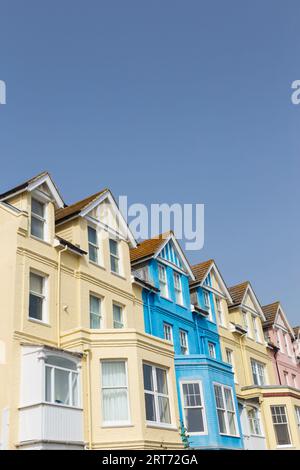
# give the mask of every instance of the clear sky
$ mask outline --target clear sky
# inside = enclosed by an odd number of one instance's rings
[[[205,246],[202,251],[189,253],[192,264],[214,257],[229,286],[250,279],[262,305],[280,299],[292,323],[300,325],[300,297],[299,293],[300,251],[299,195],[300,107],[291,104],[291,83],[300,77],[299,32],[300,4],[298,0],[179,0],[47,0],[0,0],[0,79],[7,83],[7,104],[0,107],[0,129],[1,191],[43,170],[49,170],[68,204],[108,186],[116,196],[126,194],[131,202],[152,203],[205,203]]]

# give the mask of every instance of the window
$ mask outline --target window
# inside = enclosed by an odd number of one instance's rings
[[[92,227],[88,226],[88,246],[89,260],[98,264],[99,262],[99,254],[98,235],[96,230]]]
[[[275,432],[277,444],[279,446],[283,446],[290,445],[291,443],[288,426],[288,422],[286,412],[286,407],[281,405],[277,406],[271,406],[271,411],[273,424]]]
[[[98,297],[91,295],[90,296],[90,328],[93,329],[100,329],[102,325],[101,308],[101,299]]]
[[[296,375],[292,374],[292,386],[296,388],[297,388],[297,379]]]
[[[154,423],[170,424],[171,422],[169,399],[168,395],[167,376],[167,370],[147,364],[143,364],[143,371],[144,387],[145,399],[146,421]]]
[[[172,326],[166,323],[163,324],[164,334],[164,339],[168,341],[173,342],[173,335]]]
[[[214,389],[216,404],[220,434],[233,435],[237,435],[237,431],[235,409],[233,399],[232,389],[223,385],[215,384]]]
[[[237,384],[237,379],[236,375],[234,359],[234,354],[232,350],[228,348],[225,349],[226,357],[226,362],[232,366],[232,371],[234,374],[234,379]]]
[[[159,264],[158,267],[159,279],[159,283],[161,294],[164,297],[168,298],[168,286],[167,282],[166,269],[164,265]]]
[[[127,373],[127,366],[125,361],[101,361],[102,371],[102,414],[103,424],[108,426],[110,425],[129,424],[129,411]]]
[[[207,307],[207,309],[210,309],[210,301],[209,294],[208,292],[204,290],[203,292],[204,302],[205,307]]]
[[[215,359],[216,357],[216,353],[215,344],[210,342],[208,342],[208,347],[209,355],[210,357]]]
[[[243,326],[246,331],[247,331],[247,335],[249,336],[250,331],[248,321],[248,316],[246,311],[242,311]]]
[[[255,360],[251,359],[251,364],[253,379],[254,384],[260,386],[262,386],[266,384],[265,375],[265,365]]]
[[[119,256],[119,246],[117,241],[112,239],[109,240],[110,253],[110,257],[111,271],[114,273],[120,273],[120,269],[119,262],[120,261]]]
[[[289,375],[287,371],[283,371],[284,379],[285,384],[288,385],[289,385]]]
[[[188,353],[188,345],[187,332],[183,331],[184,330],[179,330],[180,342],[180,354],[185,355],[189,354]]]
[[[30,285],[29,290],[30,288],[29,299],[29,318],[41,321],[45,321],[45,304],[46,300],[45,293],[45,289],[46,277],[30,272]]]
[[[296,414],[297,423],[299,431],[300,431],[300,406],[295,406],[295,410]]]
[[[57,356],[47,356],[45,363],[45,402],[77,407],[79,405],[79,375],[77,370],[77,366],[72,360]]]
[[[288,336],[285,332],[284,335],[284,340],[286,352],[289,355],[287,356],[291,356],[290,348],[289,347],[289,343]]]
[[[254,408],[248,410],[248,417],[250,428],[251,434],[258,436],[260,436],[262,435],[260,422],[260,417],[258,409]]]
[[[184,304],[183,303],[182,288],[181,280],[181,276],[176,272],[173,273],[174,281],[175,295],[176,303],[180,305]]]
[[[278,346],[281,352],[282,351],[283,353],[284,349],[282,343],[282,341],[281,334],[279,330],[277,330],[276,333]]]
[[[117,329],[125,328],[124,327],[123,310],[122,306],[121,306],[117,304],[113,304],[113,327]]]
[[[45,203],[39,201],[39,200],[32,198],[31,203],[31,235],[40,239],[44,240],[45,236],[45,226],[46,222],[45,213]]]
[[[221,299],[218,297],[215,298],[216,303],[216,307],[218,319],[219,325],[224,326],[224,317],[222,307]]]
[[[252,321],[253,327],[254,337],[257,342],[259,342],[261,341],[260,337],[260,333],[259,328],[258,321],[257,317],[253,316],[252,317]]]
[[[181,391],[183,403],[184,425],[188,433],[200,434],[206,432],[206,426],[205,421],[206,421],[201,383],[197,381],[198,382],[181,382]]]

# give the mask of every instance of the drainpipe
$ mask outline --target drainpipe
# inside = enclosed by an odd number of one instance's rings
[[[278,350],[274,352],[274,358],[276,366],[277,374],[278,376],[279,384],[282,385],[281,377],[279,371],[278,362],[277,364],[277,359],[278,351],[280,350]]]
[[[90,375],[91,377],[90,370],[90,360],[91,350],[89,349],[84,349],[84,354],[86,361],[87,369],[86,367],[87,383],[87,397],[88,425],[88,449],[92,451],[92,423],[91,402],[91,388]]]
[[[61,257],[62,253],[68,250],[68,249],[67,245],[65,248],[59,251],[58,256],[58,264],[57,285],[57,312],[56,316],[57,328],[57,343],[59,349],[61,345],[60,336],[60,317],[61,297]]]

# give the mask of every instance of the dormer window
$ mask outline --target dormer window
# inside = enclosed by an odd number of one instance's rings
[[[42,240],[45,240],[46,212],[46,204],[35,198],[31,198],[31,235]]]
[[[181,280],[181,276],[176,272],[174,272],[174,283],[175,295],[176,303],[180,305],[184,304],[183,303],[182,287]]]
[[[98,237],[96,229],[90,226],[88,226],[88,246],[89,260],[93,262],[98,264],[99,262],[99,250]]]
[[[161,295],[162,296],[166,298],[168,298],[168,285],[167,280],[166,269],[164,265],[159,264],[158,267],[159,280],[159,284]]]
[[[212,320],[211,307],[210,300],[210,296],[208,292],[209,291],[203,290],[204,305],[207,310],[209,314],[209,320],[213,321]]]
[[[118,274],[120,273],[120,269],[119,262],[120,261],[119,256],[119,246],[117,241],[112,239],[109,240],[110,253],[110,257],[111,271],[114,273]]]

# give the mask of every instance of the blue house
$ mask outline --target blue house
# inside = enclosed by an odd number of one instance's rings
[[[190,447],[206,449],[243,449],[242,435],[234,384],[234,378],[231,365],[222,360],[219,337],[217,329],[216,316],[221,317],[222,303],[232,299],[213,260],[191,267],[173,233],[169,232],[158,237],[141,242],[137,248],[131,250],[132,273],[144,283],[143,295],[145,332],[149,334],[162,338],[173,343],[175,355],[175,367],[180,418],[188,436]]]

